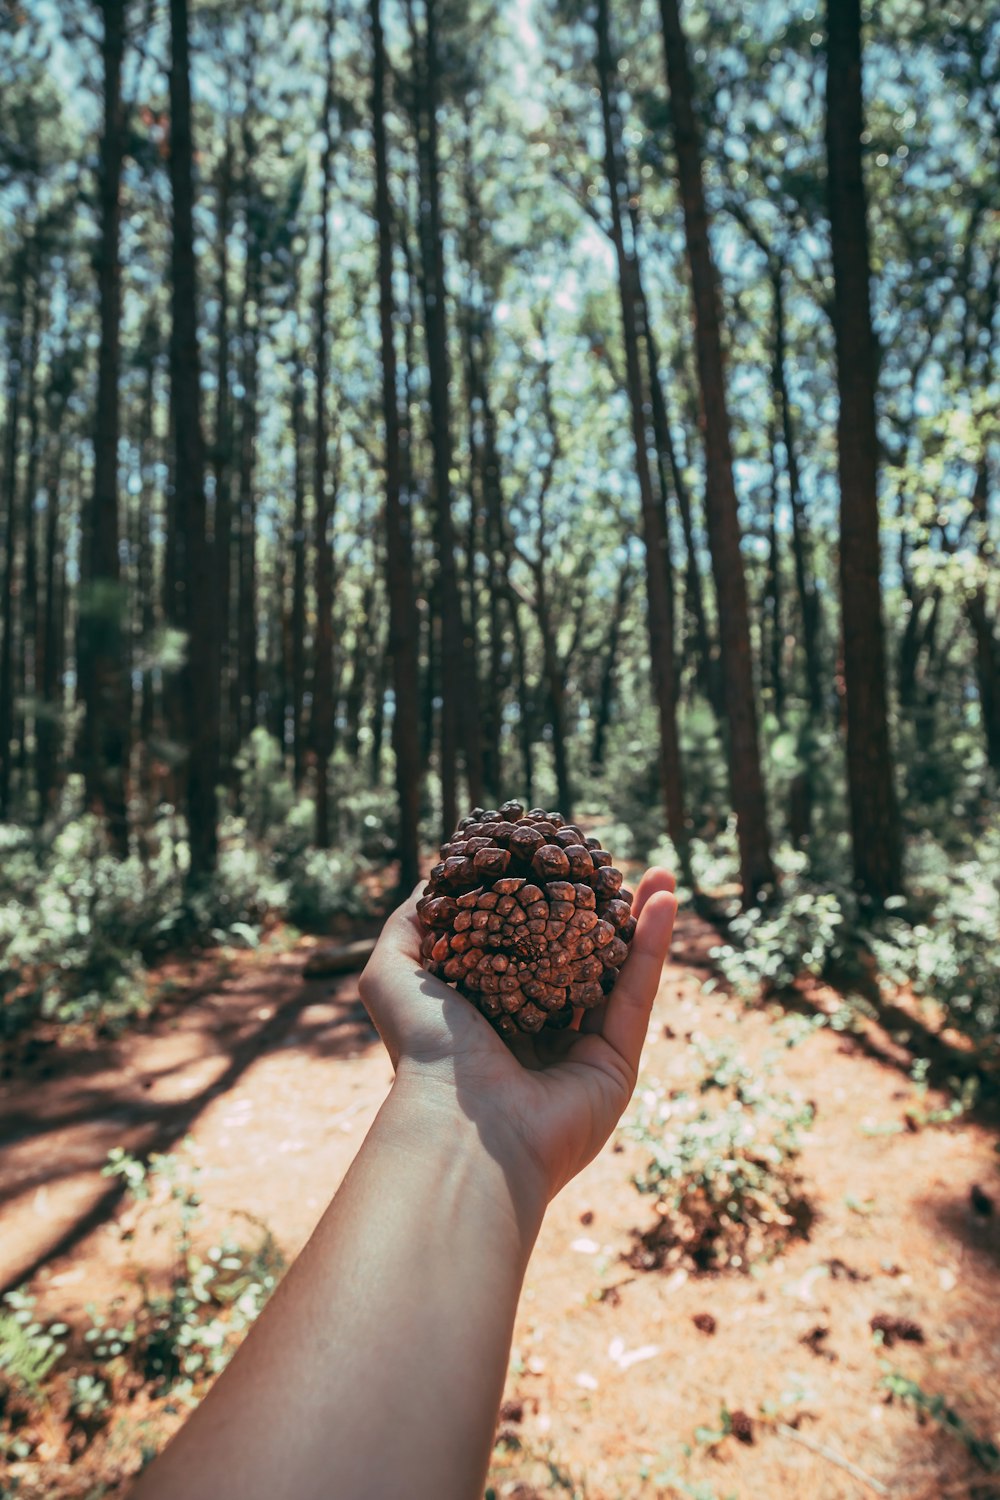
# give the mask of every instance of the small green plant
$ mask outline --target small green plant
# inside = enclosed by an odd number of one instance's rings
[[[253,948],[267,919],[279,913],[301,927],[325,928],[335,914],[363,915],[360,874],[369,868],[363,847],[384,859],[393,846],[384,792],[368,792],[360,808],[341,790],[334,805],[345,830],[337,854],[311,848],[313,809],[307,799],[295,799],[276,740],[257,730],[238,761],[243,780],[243,811],[221,820],[218,866],[212,879],[194,891],[188,883],[189,852],[182,821],[170,810],[162,811],[126,860],[113,856],[99,819],[79,812],[84,795],[79,777],[70,777],[54,818],[40,831],[0,823],[0,1038],[12,1035],[38,1018],[99,1025],[116,1030],[149,1011],[155,999],[149,983],[148,966],[165,952],[197,941]]]
[[[202,1201],[197,1190],[198,1168],[177,1155],[152,1155],[145,1163],[117,1147],[110,1152],[104,1175],[122,1177],[133,1200],[145,1204],[163,1198],[175,1217],[175,1266],[168,1293],[153,1293],[141,1275],[143,1298],[137,1313],[122,1326],[110,1326],[97,1314],[85,1336],[98,1360],[109,1361],[126,1355],[162,1390],[189,1391],[195,1379],[219,1373],[229,1361],[241,1335],[258,1316],[280,1277],[284,1262],[270,1231],[253,1219],[263,1234],[252,1249],[228,1237],[202,1255],[194,1248],[193,1233]]]
[[[850,952],[855,915],[852,898],[844,892],[816,888],[802,881],[775,910],[752,909],[733,916],[728,927],[731,940],[711,950],[721,975],[737,995],[748,1001],[789,988],[803,973],[819,977]]]
[[[951,1097],[941,1106],[926,1108],[910,1105],[905,1112],[906,1123],[910,1129],[949,1125],[960,1119],[976,1106],[981,1093],[981,1081],[977,1075],[971,1074],[962,1079],[950,1078],[946,1084]],[[909,1072],[918,1096],[925,1097],[928,1091],[927,1075],[931,1064],[927,1058],[916,1058]]]
[[[101,1419],[110,1409],[111,1402],[108,1387],[105,1381],[90,1372],[85,1372],[71,1377],[69,1384],[69,1412],[75,1420],[82,1423],[90,1423]]]
[[[907,843],[906,896],[891,897],[879,913],[863,912],[843,867],[821,878],[813,859],[787,848],[778,851],[782,890],[781,905],[732,914],[726,941],[712,951],[721,979],[748,1002],[786,989],[804,975],[832,978],[849,992],[850,1005],[866,1008],[876,976],[878,989],[889,999],[903,991],[935,1004],[947,1022],[982,1044],[992,1043],[1000,1013],[1000,819],[995,818],[977,837],[973,857],[960,858],[926,832]]]
[[[56,1322],[46,1326],[34,1317],[35,1299],[22,1288],[8,1293],[3,1299],[7,1311],[0,1312],[0,1387],[5,1385],[11,1394],[32,1399],[38,1398],[52,1369],[67,1350],[62,1340],[69,1330],[66,1324]]]
[[[706,1072],[692,1089],[669,1096],[656,1086],[643,1091],[626,1129],[651,1152],[646,1167],[632,1179],[640,1193],[655,1195],[659,1222],[642,1237],[631,1259],[640,1269],[688,1262],[699,1270],[748,1269],[757,1258],[778,1248],[787,1238],[807,1233],[812,1217],[793,1163],[799,1151],[799,1133],[812,1123],[813,1107],[798,1095],[768,1090],[761,1080],[768,1070],[765,1064],[756,1075],[742,1062],[733,1047],[699,1045]],[[704,1103],[708,1094],[713,1095],[712,1108]]]
[[[1000,1449],[991,1441],[979,1437],[958,1413],[946,1401],[942,1395],[928,1393],[917,1383],[884,1361],[882,1367],[884,1373],[879,1385],[893,1398],[907,1403],[913,1407],[921,1418],[932,1420],[960,1441],[976,1463],[991,1473],[1000,1473]]]

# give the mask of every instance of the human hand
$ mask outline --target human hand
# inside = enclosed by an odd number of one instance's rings
[[[397,1073],[397,1086],[441,1107],[474,1122],[487,1149],[520,1186],[546,1203],[603,1147],[633,1092],[651,1008],[669,948],[677,905],[672,874],[655,867],[642,876],[632,908],[638,922],[628,956],[612,994],[600,1006],[584,1013],[578,1030],[546,1031],[505,1042],[469,1001],[421,967],[420,948],[423,929],[415,911],[420,889],[388,919],[360,983],[360,994],[386,1046]]]

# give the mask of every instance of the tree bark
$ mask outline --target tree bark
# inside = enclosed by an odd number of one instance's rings
[[[60,496],[66,447],[63,424],[73,384],[72,365],[55,357],[46,398],[47,411],[48,459],[45,480],[46,499],[42,569],[43,597],[36,661],[40,706],[38,716],[35,772],[38,801],[37,819],[41,824],[51,811],[57,781],[62,714],[63,643],[59,627],[61,615],[57,593],[61,586],[60,517]]]
[[[105,820],[110,846],[121,859],[128,854],[127,788],[128,716],[124,655],[125,600],[119,565],[118,475],[121,290],[120,246],[121,182],[126,120],[121,91],[121,76],[125,39],[125,0],[102,0],[103,33],[104,107],[99,176],[100,243],[97,257],[100,335],[94,453],[94,483],[85,535],[78,633],[78,669],[84,708],[82,760],[88,806]]]
[[[784,266],[778,261],[772,263],[772,281],[775,325],[774,332],[773,380],[778,405],[785,456],[792,524],[792,550],[803,633],[802,643],[805,660],[808,698],[811,717],[820,718],[824,708],[820,651],[821,617],[819,597],[813,575],[801,491],[797,446],[791,412],[787,382],[786,334],[784,295]]]
[[[438,599],[441,611],[439,768],[441,783],[443,837],[448,838],[457,824],[458,766],[459,738],[468,721],[461,706],[462,689],[469,686],[465,668],[466,638],[455,553],[451,480],[453,458],[449,386],[450,378],[442,222],[440,207],[440,172],[437,120],[438,64],[435,19],[436,0],[425,0],[425,26],[423,38],[414,35],[416,126],[418,150],[420,211],[418,215],[425,331],[428,353],[431,430],[434,461],[435,513],[434,520],[438,570]]]
[[[502,731],[504,693],[510,679],[510,668],[504,663],[507,655],[504,644],[502,605],[506,611],[512,634],[516,627],[517,607],[509,586],[509,544],[505,526],[501,463],[497,445],[497,426],[488,373],[490,367],[489,312],[484,308],[481,317],[479,358],[476,364],[478,397],[482,423],[482,490],[485,514],[485,533],[490,585],[488,592],[489,670],[485,698],[483,749],[484,784],[492,803],[503,800],[502,768],[503,764]],[[534,799],[528,795],[528,806]]]
[[[697,677],[718,719],[723,717],[721,685],[716,654],[708,628],[701,578],[694,537],[691,498],[678,457],[670,426],[669,413],[663,391],[656,340],[649,319],[648,308],[640,281],[639,294],[641,298],[649,372],[651,411],[657,450],[669,473],[677,501],[685,547],[685,607],[691,621],[697,660]]]
[[[14,662],[13,639],[15,619],[14,602],[19,585],[17,573],[17,519],[19,435],[23,377],[26,360],[25,327],[26,256],[23,252],[12,269],[16,296],[9,321],[7,377],[4,408],[6,420],[3,479],[4,535],[0,557],[3,567],[2,593],[0,600],[2,631],[0,638],[0,821],[9,818],[11,802],[11,761],[14,733]]]
[[[344,688],[343,715],[343,745],[352,761],[357,764],[360,748],[361,728],[369,675],[369,663],[374,651],[372,634],[375,617],[375,591],[371,576],[363,587],[350,667],[350,676]]]
[[[189,831],[191,884],[200,885],[214,870],[217,856],[218,674],[216,580],[207,527],[197,325],[198,311],[193,219],[194,196],[188,14],[188,0],[170,0],[171,61],[170,72],[170,172],[172,203],[172,318],[170,356],[174,451],[174,480],[177,532],[175,544],[187,642],[186,662],[181,682],[187,729],[186,807]]]
[[[147,361],[139,443],[139,459],[142,503],[139,507],[139,533],[137,575],[138,607],[140,637],[148,651],[154,639],[157,625],[155,585],[155,504],[156,494],[154,458],[157,335],[151,318],[144,344],[144,353]],[[150,827],[155,809],[152,741],[155,729],[156,712],[153,670],[148,664],[142,675],[139,715],[139,733],[140,749],[138,775],[145,827]],[[144,847],[141,831],[139,847]]]
[[[294,786],[298,789],[302,787],[305,776],[306,737],[305,732],[306,630],[306,551],[304,426],[305,422],[305,399],[302,351],[296,334],[292,380],[291,418],[294,454],[294,494],[292,543],[293,565],[291,623],[291,707]],[[296,322],[298,315],[298,298],[296,294]]]
[[[241,318],[242,340],[241,382],[244,393],[241,401],[238,488],[236,611],[237,667],[236,676],[236,749],[244,742],[258,723],[259,670],[256,613],[257,575],[256,542],[256,498],[255,487],[259,349],[260,257],[259,235],[252,221],[257,211],[248,201],[246,280]],[[254,192],[252,184],[248,188],[248,196]]]
[[[763,652],[766,677],[770,679],[773,710],[779,723],[783,725],[785,710],[785,689],[783,667],[784,626],[782,608],[782,585],[779,537],[777,521],[779,498],[775,424],[772,420],[769,424],[769,450],[771,470],[771,503],[768,521],[768,557],[761,623]]]
[[[518,736],[521,755],[524,798],[528,806],[533,805],[535,800],[534,788],[535,776],[534,741],[535,718],[533,693],[529,677],[527,648],[521,620],[513,590],[508,591],[518,686],[517,701],[519,710],[518,725]]]
[[[980,709],[988,761],[993,770],[1000,772],[1000,638],[997,634],[995,621],[989,618],[986,584],[981,582],[966,602],[966,614],[972,629],[976,648],[975,662],[980,701]],[[978,550],[985,570],[995,565],[993,558],[994,550],[988,535],[988,460],[985,450],[979,463],[973,500],[973,512],[979,526]]]
[[[627,560],[620,575],[604,650],[590,758],[592,766],[597,770],[604,769],[606,738],[611,723],[614,698],[614,688],[618,665],[618,651],[632,580],[631,568]]]
[[[386,582],[389,604],[389,646],[395,707],[392,732],[399,820],[400,887],[409,891],[419,877],[419,821],[420,787],[418,626],[414,593],[410,494],[403,503],[396,351],[394,339],[393,246],[385,117],[385,56],[380,0],[369,0],[374,53],[373,64],[372,107],[376,170],[375,205],[379,247],[379,296],[383,407],[385,426],[385,484]]]
[[[701,395],[706,464],[706,518],[718,604],[722,674],[728,729],[727,744],[733,805],[736,813],[744,903],[751,904],[773,892],[775,884],[758,739],[748,607],[733,470],[716,275],[711,253],[701,165],[699,133],[694,113],[692,83],[678,0],[660,0],[665,54],[694,307],[696,353]]]
[[[232,137],[227,120],[225,145],[218,187],[218,226],[219,248],[217,345],[217,380],[213,463],[215,486],[214,498],[213,539],[218,586],[218,617],[220,733],[220,770],[224,781],[229,782],[234,752],[238,743],[238,734],[232,721],[230,679],[232,668],[232,654],[230,633],[233,537],[232,514],[232,471],[233,425],[229,386],[230,348],[229,243],[234,154]]]
[[[20,689],[23,705],[20,723],[19,771],[21,788],[25,793],[29,785],[28,764],[28,744],[30,738],[37,745],[38,710],[37,706],[38,594],[38,562],[36,505],[41,444],[39,413],[38,384],[45,306],[40,276],[35,279],[28,354],[28,378],[26,394],[27,417],[25,482],[23,500],[24,558],[21,609],[21,652]]]
[[[834,320],[839,398],[838,465],[841,495],[840,572],[847,734],[847,767],[855,883],[876,906],[902,888],[901,839],[890,748],[880,578],[880,550],[877,483],[878,444],[875,409],[876,361],[870,309],[868,236],[861,139],[863,127],[860,0],[829,0],[826,135],[829,204],[834,281]]]
[[[328,360],[327,284],[330,272],[329,215],[332,174],[335,91],[333,44],[336,17],[335,0],[329,0],[326,21],[326,80],[324,110],[324,143],[322,159],[320,254],[316,307],[315,523],[315,578],[317,618],[314,645],[313,694],[311,725],[312,747],[316,761],[315,808],[315,844],[320,848],[330,847],[328,761],[333,749],[334,730],[333,643],[332,512],[328,492],[328,429],[326,408]]]
[[[617,257],[627,383],[641,505],[645,550],[649,637],[654,696],[658,712],[660,737],[660,771],[668,831],[686,873],[690,870],[676,707],[673,621],[667,594],[665,570],[668,564],[663,497],[654,494],[644,407],[645,400],[639,344],[637,292],[634,260],[625,243],[624,185],[620,157],[621,126],[612,84],[614,68],[609,31],[608,0],[598,0],[596,19],[596,62],[601,100],[605,150],[604,163],[612,215],[612,237]]]

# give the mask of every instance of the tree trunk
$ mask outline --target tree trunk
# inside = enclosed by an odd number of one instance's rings
[[[769,450],[771,470],[771,501],[768,525],[768,557],[761,623],[762,643],[766,676],[770,682],[773,710],[779,723],[784,724],[785,700],[783,661],[784,629],[783,622],[781,564],[777,521],[779,497],[776,448],[777,440],[774,421],[769,423]]]
[[[311,722],[312,746],[316,760],[315,843],[320,848],[330,847],[328,763],[333,747],[334,728],[333,679],[333,600],[331,514],[328,492],[328,430],[326,409],[328,358],[327,284],[330,274],[329,213],[332,175],[335,90],[333,43],[336,16],[334,0],[329,0],[326,21],[326,87],[324,107],[324,145],[322,157],[320,256],[316,308],[315,523],[315,577],[317,618],[314,645],[313,697]]]
[[[171,53],[170,82],[170,171],[172,202],[172,318],[170,356],[175,463],[174,477],[177,535],[175,543],[188,651],[181,685],[187,717],[187,813],[190,848],[190,881],[197,886],[213,872],[217,859],[218,679],[216,580],[207,531],[197,323],[198,311],[193,219],[194,198],[188,19],[188,0],[170,0]]]
[[[462,251],[466,262],[466,289],[461,318],[466,382],[465,400],[468,416],[470,520],[468,537],[470,621],[478,723],[474,729],[475,755],[475,781],[470,777],[469,793],[471,803],[497,806],[503,799],[499,779],[499,752],[501,709],[497,670],[499,657],[497,635],[499,628],[498,593],[490,584],[491,528],[488,499],[486,412],[488,400],[485,369],[485,326],[490,314],[489,291],[484,282],[480,265],[480,238],[481,212],[471,159],[471,123],[467,112],[463,166],[463,192],[466,208]],[[479,596],[475,565],[482,555],[487,559],[486,614],[488,668],[484,682],[480,683],[478,669],[480,633]]]
[[[801,491],[797,450],[787,385],[785,316],[783,287],[785,267],[779,262],[772,265],[775,328],[774,333],[773,381],[780,419],[785,456],[792,524],[792,547],[796,582],[803,632],[802,641],[805,660],[809,709],[812,717],[820,718],[824,708],[820,646],[821,625],[820,602],[812,569]]]
[[[468,723],[462,712],[461,693],[469,686],[464,665],[466,639],[456,563],[451,490],[452,447],[443,237],[440,207],[440,177],[437,120],[438,63],[435,22],[435,0],[425,0],[425,29],[423,39],[413,37],[420,210],[418,215],[425,331],[428,353],[431,430],[434,461],[435,511],[434,520],[438,570],[438,599],[441,611],[439,768],[441,783],[443,837],[449,837],[457,822],[459,736]]]
[[[902,882],[900,830],[889,739],[880,580],[880,554],[877,479],[878,444],[875,409],[876,361],[870,311],[868,238],[861,140],[863,128],[860,0],[829,0],[826,134],[829,202],[834,280],[834,319],[839,397],[838,464],[841,495],[840,574],[847,730],[847,768],[855,882],[875,905],[900,890]]]
[[[257,217],[259,209],[255,196],[256,191],[248,160],[246,164],[247,184],[247,223],[246,274],[240,320],[242,350],[240,378],[244,393],[241,401],[239,446],[236,604],[237,678],[236,727],[237,749],[257,725],[259,684],[256,614],[257,573],[256,556],[256,499],[255,488],[260,320],[261,245]]]
[[[3,567],[2,597],[0,603],[2,614],[2,635],[0,639],[0,820],[6,820],[10,813],[11,785],[11,760],[14,732],[14,601],[19,585],[17,574],[17,520],[19,433],[23,375],[26,358],[24,342],[26,258],[23,254],[13,268],[15,299],[9,322],[7,384],[4,406],[6,421],[3,480],[4,534],[0,557]]]
[[[356,764],[359,756],[362,719],[369,675],[369,661],[373,651],[372,633],[375,616],[375,595],[374,586],[370,578],[363,588],[350,668],[350,676],[344,688],[343,717],[343,745],[350,759]]]
[[[82,760],[88,806],[104,818],[111,847],[121,859],[128,854],[127,792],[128,720],[123,633],[125,602],[119,564],[118,476],[121,289],[120,257],[121,181],[126,125],[121,89],[121,75],[125,38],[125,0],[102,0],[103,33],[104,109],[99,171],[100,243],[97,257],[100,335],[94,453],[94,481],[83,553],[78,636],[78,670],[84,709]]]
[[[626,562],[621,571],[604,652],[596,710],[590,760],[593,768],[600,770],[604,768],[606,739],[611,722],[614,699],[614,688],[618,665],[618,651],[632,580],[630,563]]]
[[[1000,772],[1000,642],[996,630],[996,622],[990,619],[987,606],[987,592],[985,582],[980,584],[966,602],[966,613],[973,632],[976,649],[975,663],[981,715],[988,760],[993,770]],[[985,450],[978,466],[973,502],[973,512],[979,524],[978,550],[983,563],[984,574],[995,564],[988,532],[988,459]]]
[[[535,802],[534,787],[535,775],[533,694],[529,678],[527,650],[521,621],[513,591],[508,585],[508,596],[517,672],[517,699],[519,710],[518,733],[522,765],[523,788],[525,802],[530,807]]]
[[[668,831],[686,873],[689,869],[688,837],[685,819],[679,737],[677,731],[673,623],[667,592],[665,570],[668,564],[663,497],[654,495],[644,408],[645,402],[638,334],[638,311],[634,260],[625,243],[624,185],[620,157],[621,124],[611,86],[614,69],[609,33],[608,0],[598,0],[596,21],[598,78],[601,98],[605,149],[604,162],[612,213],[612,235],[618,266],[627,383],[641,503],[645,548],[649,638],[654,695],[659,717],[661,781]]]
[[[140,637],[148,653],[154,639],[157,624],[155,586],[155,508],[154,451],[156,384],[156,353],[154,328],[151,322],[146,354],[148,359],[139,444],[141,503],[139,507],[139,535],[137,577]],[[155,707],[154,674],[148,663],[142,675],[139,715],[140,752],[138,774],[145,826],[151,825],[155,809],[152,741],[155,729]]]
[[[219,702],[220,706],[220,770],[223,781],[228,783],[232,774],[232,760],[238,744],[238,733],[232,720],[230,677],[232,669],[232,652],[230,635],[233,537],[232,532],[232,415],[229,386],[230,353],[229,330],[229,242],[234,155],[232,138],[227,121],[226,138],[218,189],[218,226],[219,248],[217,347],[217,381],[213,464],[215,481],[213,535],[218,591]]]
[[[706,464],[706,518],[718,604],[721,662],[728,730],[727,743],[733,804],[736,813],[744,903],[750,905],[773,891],[775,885],[758,740],[748,608],[733,471],[716,275],[711,253],[700,157],[700,142],[693,107],[691,74],[677,0],[661,0],[661,17],[694,308],[696,350],[703,415]]]
[[[405,505],[401,491],[400,429],[394,332],[393,247],[385,116],[385,53],[379,0],[369,0],[374,52],[372,106],[376,170],[375,205],[379,247],[379,296],[383,408],[385,424],[385,478],[386,584],[389,606],[389,645],[395,706],[392,732],[399,819],[400,888],[409,890],[419,877],[419,817],[420,791],[418,626],[414,593],[411,518],[412,495],[407,494]]]
[[[45,481],[46,499],[43,557],[43,601],[36,662],[40,706],[37,719],[36,776],[38,822],[42,823],[51,811],[57,775],[61,735],[63,650],[58,625],[60,614],[57,597],[60,569],[59,517],[65,442],[63,427],[67,401],[72,389],[72,378],[67,383],[60,372],[53,372],[47,400],[48,413],[49,456]]]
[[[486,732],[484,736],[484,780],[486,789],[497,802],[503,800],[502,767],[502,728],[504,693],[510,679],[510,668],[506,666],[501,605],[505,605],[512,632],[516,629],[517,606],[505,581],[509,579],[509,550],[504,521],[504,504],[500,460],[497,444],[497,423],[489,386],[490,349],[484,312],[478,395],[481,402],[483,444],[482,486],[486,516],[486,534],[490,584],[488,599],[489,621],[489,669],[487,689]],[[534,799],[528,796],[528,806]]]
[[[38,564],[36,504],[41,443],[39,415],[38,382],[42,334],[45,315],[40,279],[35,279],[26,395],[27,415],[27,456],[23,502],[24,506],[24,560],[21,617],[21,692],[24,706],[20,726],[20,784],[23,797],[29,785],[28,766],[28,743],[33,740],[37,752],[38,694],[37,667],[38,635]]]
[[[685,547],[685,608],[691,621],[697,661],[697,678],[720,721],[724,712],[718,663],[708,628],[702,585],[694,537],[691,499],[673,440],[668,411],[662,385],[656,340],[649,319],[648,308],[640,281],[639,292],[641,300],[649,373],[651,412],[657,449],[661,462],[665,459],[677,501]]]
[[[294,499],[292,544],[293,564],[291,624],[291,707],[294,786],[298,789],[302,787],[305,775],[305,713],[306,647],[306,548],[304,427],[305,411],[304,377],[301,347],[296,336],[294,359],[291,415],[294,455]],[[296,295],[296,320],[299,300]]]
[[[539,561],[530,564],[535,587],[533,599],[526,591],[516,590],[535,615],[542,642],[543,677],[548,705],[559,810],[567,820],[571,820],[574,800],[568,761],[565,700],[565,679],[568,662],[559,658],[544,568],[541,552]]]

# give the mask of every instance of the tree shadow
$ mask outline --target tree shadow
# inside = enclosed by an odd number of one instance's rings
[[[1000,1202],[996,1201],[993,1191],[986,1194],[979,1185],[971,1185],[963,1195],[950,1196],[945,1202],[930,1198],[918,1200],[924,1213],[936,1220],[944,1234],[964,1251],[983,1257],[991,1263],[993,1268],[1000,1271]]]
[[[0,1202],[9,1207],[30,1194],[75,1176],[98,1172],[105,1163],[109,1144],[121,1145],[136,1154],[167,1153],[193,1126],[207,1106],[233,1089],[257,1059],[286,1047],[331,1060],[354,1058],[378,1043],[378,1036],[357,996],[357,976],[346,975],[336,980],[306,980],[287,962],[276,961],[261,970],[226,979],[220,986],[194,984],[189,997],[180,991],[137,1031],[95,1046],[79,1044],[30,1065],[0,1092],[0,1172],[8,1181],[0,1191]],[[113,1214],[124,1193],[124,1182],[115,1177],[68,1223],[63,1223],[42,1246],[0,1274],[0,1293],[31,1279],[49,1261],[69,1251]],[[170,1079],[182,1088],[184,1074],[214,1057],[223,1059],[222,1070],[188,1095],[158,1100],[147,1091]],[[188,1030],[195,1045],[181,1060],[156,1070],[142,1067],[142,1054],[179,1030]],[[59,1141],[59,1134],[90,1126],[89,1141]],[[109,1088],[78,1085],[103,1071],[109,1075]],[[10,1175],[14,1160],[27,1154],[26,1170]]]
[[[806,975],[793,985],[767,993],[765,999],[788,1012],[811,1018],[829,1014],[831,997],[848,1008],[860,997],[870,1015],[858,1015],[856,1024],[842,1033],[841,1046],[908,1076],[916,1058],[927,1062],[926,1081],[931,1087],[948,1092],[974,1078],[979,1088],[976,1098],[963,1111],[963,1118],[995,1129],[1000,1127],[1000,1074],[995,1063],[991,1066],[971,1043],[956,1045],[913,1010],[884,996],[879,987],[876,975],[862,968],[833,974],[821,981]],[[713,925],[703,914],[693,911],[680,916],[671,961],[710,974],[717,982],[717,992],[732,993],[710,951],[725,940],[723,927]]]

